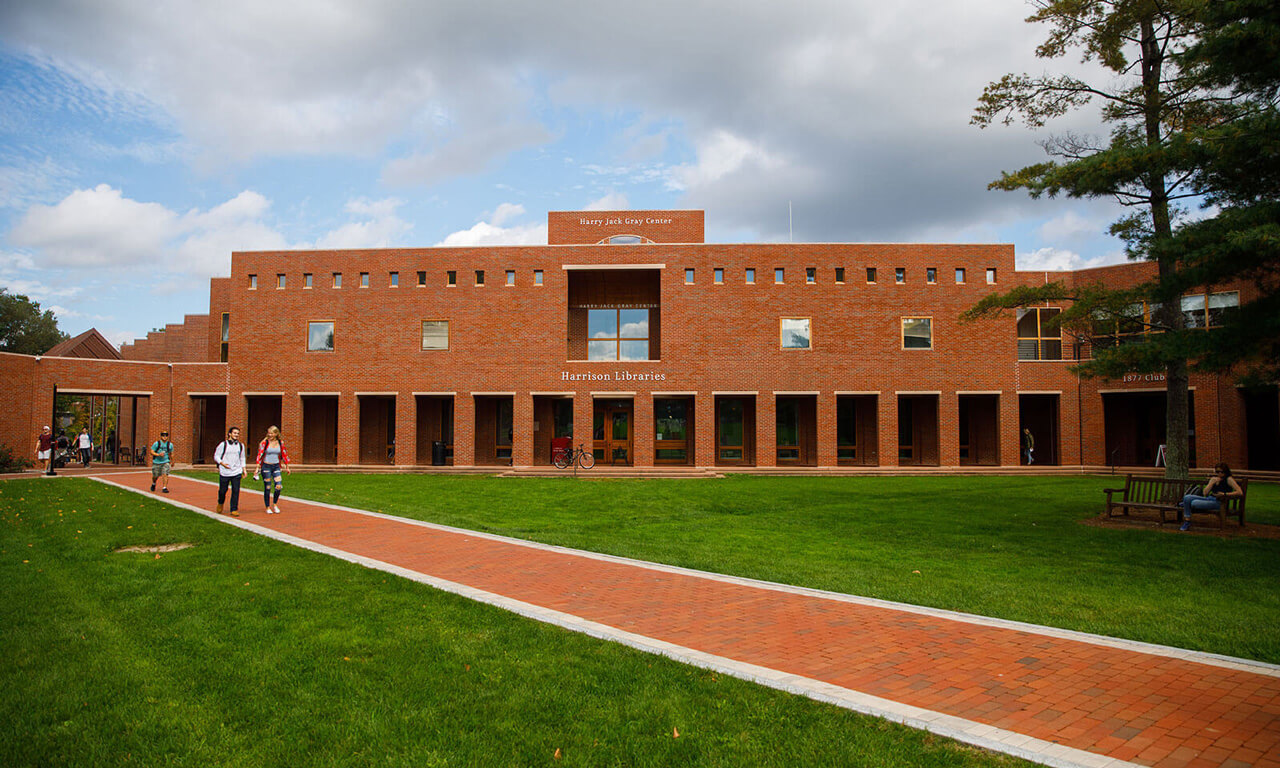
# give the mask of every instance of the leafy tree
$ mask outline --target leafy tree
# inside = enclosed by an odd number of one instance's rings
[[[1032,0],[1037,10],[1027,21],[1050,24],[1050,35],[1036,50],[1038,58],[1054,59],[1078,49],[1083,62],[1101,68],[1096,83],[1068,75],[1007,75],[986,87],[971,122],[984,128],[998,119],[1007,125],[1019,117],[1033,129],[1097,100],[1102,103],[1101,118],[1113,127],[1108,140],[1069,134],[1052,137],[1042,144],[1053,160],[1003,174],[990,187],[1005,190],[1024,189],[1037,199],[1040,195],[1114,199],[1134,210],[1113,224],[1110,231],[1126,240],[1129,258],[1155,261],[1160,285],[1172,286],[1181,268],[1179,252],[1170,249],[1180,200],[1201,195],[1196,171],[1171,163],[1170,150],[1187,144],[1189,131],[1217,129],[1239,117],[1235,104],[1195,70],[1202,65],[1187,53],[1201,29],[1202,0]],[[1084,375],[1114,376],[1127,371],[1165,371],[1167,392],[1166,431],[1168,477],[1188,476],[1188,357],[1184,318],[1176,301],[1154,301],[1159,292],[1151,283],[1135,290],[1109,291],[1099,285],[1074,290],[1057,283],[985,299],[967,313],[969,318],[1044,301],[1074,301],[1059,319],[1082,337],[1106,328],[1119,337],[1122,330],[1163,331],[1160,335],[1125,336],[1149,343],[1094,346],[1092,359],[1076,368]],[[1139,317],[1129,308],[1146,299],[1152,311]]]
[[[0,288],[0,351],[32,355],[42,354],[69,337],[57,328],[57,322],[51,310],[41,312],[39,303],[29,300],[27,296],[11,294],[4,288]]]

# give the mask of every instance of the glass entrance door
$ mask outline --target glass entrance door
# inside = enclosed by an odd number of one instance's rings
[[[716,404],[717,418],[717,462],[725,464],[739,464],[746,463],[745,428],[745,412],[743,400],[736,398],[719,399]]]
[[[629,466],[633,464],[633,404],[628,401],[602,401],[596,403],[593,421],[593,453],[597,464],[624,465]]]

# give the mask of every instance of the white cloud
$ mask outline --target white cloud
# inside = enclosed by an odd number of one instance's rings
[[[372,201],[362,199],[349,201],[346,206],[347,212],[364,218],[366,220],[349,222],[323,235],[315,246],[324,249],[379,248],[404,244],[402,238],[412,229],[412,225],[399,217],[396,212],[402,201],[394,198]]]
[[[1068,210],[1044,223],[1038,228],[1038,235],[1042,240],[1061,243],[1072,243],[1106,234],[1111,221],[1103,221],[1084,217],[1075,210]]]
[[[1114,252],[1094,258],[1085,258],[1073,251],[1051,247],[1046,247],[1033,251],[1016,255],[1016,268],[1021,271],[1069,271],[1090,268],[1112,264],[1122,263],[1126,260],[1122,252]]]
[[[500,225],[511,219],[524,215],[526,211],[523,205],[507,203],[504,202],[498,206],[488,219],[491,224]]]
[[[613,192],[586,204],[583,210],[592,211],[627,210],[631,208],[627,195],[623,193]]]
[[[168,240],[178,231],[178,215],[159,204],[138,202],[124,197],[121,192],[103,183],[92,189],[77,190],[53,206],[33,205],[9,233],[9,240],[17,246],[41,250],[40,264],[49,267],[96,267],[140,264],[154,259]]]
[[[547,228],[545,224],[529,225],[517,225],[508,227],[500,226],[513,217],[525,213],[522,206],[503,203],[490,215],[488,220],[479,222],[469,229],[454,232],[435,245],[452,247],[459,246],[528,245],[540,245],[547,243]]]

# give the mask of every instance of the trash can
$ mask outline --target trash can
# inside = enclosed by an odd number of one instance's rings
[[[445,460],[446,444],[442,441],[433,441],[432,445],[431,462],[433,466],[445,466]]]

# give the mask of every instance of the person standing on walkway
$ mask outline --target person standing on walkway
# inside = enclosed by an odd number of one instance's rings
[[[150,490],[155,492],[157,479],[162,480],[162,493],[169,493],[167,486],[168,477],[170,473],[173,444],[169,440],[167,431],[162,431],[158,440],[148,447],[148,453],[152,460],[152,479]]]
[[[229,515],[238,517],[238,503],[241,480],[247,471],[244,445],[239,442],[240,429],[232,426],[227,433],[227,439],[220,443],[215,450],[214,456],[219,468],[219,486],[216,512],[223,515],[228,487],[231,491]]]
[[[1035,445],[1033,436],[1029,428],[1024,427],[1022,437],[1022,446],[1027,465],[1034,463],[1033,454]]]
[[[52,451],[54,443],[54,438],[49,426],[44,426],[40,435],[38,435],[36,443],[36,453],[37,459],[43,463],[43,467],[42,471],[47,474],[49,470],[52,459]]]
[[[1244,492],[1232,476],[1230,468],[1226,463],[1220,462],[1214,467],[1214,477],[1204,485],[1203,494],[1187,494],[1180,503],[1179,520],[1185,519],[1180,528],[1181,532],[1189,530],[1191,523],[1191,513],[1196,512],[1214,512],[1220,509],[1221,503],[1229,498],[1240,498]]]
[[[254,475],[255,479],[261,478],[263,485],[263,498],[267,514],[280,514],[278,502],[282,489],[282,469],[291,474],[289,457],[281,439],[280,430],[275,426],[270,426],[265,437],[260,443],[256,457],[257,468]],[[274,484],[274,497],[271,493]]]
[[[81,459],[83,468],[88,468],[90,465],[92,446],[93,447],[92,439],[87,426],[82,429],[80,434],[76,439],[76,443]]]

